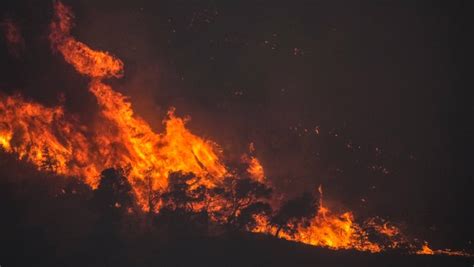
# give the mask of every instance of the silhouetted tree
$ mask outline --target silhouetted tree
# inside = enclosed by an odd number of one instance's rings
[[[153,175],[154,169],[151,168],[146,171],[144,179],[135,179],[135,185],[140,188],[141,188],[148,206],[148,218],[151,218],[154,213],[155,209],[161,198],[161,194],[160,190],[154,188],[153,181]]]
[[[92,209],[96,211],[98,215],[92,238],[95,242],[91,245],[97,247],[92,249],[104,251],[117,251],[119,254],[124,241],[123,237],[130,235],[134,227],[130,222],[134,219],[133,212],[133,207],[134,201],[132,193],[132,188],[125,175],[124,169],[118,168],[109,168],[101,172],[98,188],[93,191],[92,203]]]
[[[147,196],[148,211],[148,215],[151,216],[154,212],[155,208],[158,203],[160,199],[161,195],[159,191],[154,189],[153,186],[153,180],[151,174],[150,174],[145,177],[145,178],[147,193],[146,198]]]
[[[93,202],[96,208],[105,216],[110,216],[110,219],[116,219],[123,214],[132,210],[133,206],[133,201],[132,188],[126,177],[122,174],[125,172],[121,169],[109,168],[101,172],[99,187],[93,192]]]
[[[304,194],[295,198],[290,199],[283,203],[283,204],[277,212],[271,219],[271,223],[277,227],[275,234],[277,238],[281,230],[285,230],[287,232],[292,233],[296,230],[294,227],[296,222],[301,222],[305,218],[309,218],[315,215],[316,209],[316,205],[315,198],[309,193],[304,193]]]
[[[250,230],[256,227],[257,226],[257,222],[255,216],[258,215],[262,215],[267,217],[267,218],[271,216],[272,210],[271,206],[266,202],[260,201],[253,203],[242,209],[241,210],[239,216],[237,216],[236,223],[238,228],[243,229]]]
[[[155,221],[157,225],[166,227],[172,234],[180,236],[190,236],[202,233],[207,231],[208,215],[204,205],[207,191],[206,187],[198,184],[198,180],[193,173],[175,172],[169,174],[168,181],[168,187],[166,191],[161,194],[161,198],[163,205]]]
[[[81,180],[79,178],[71,177],[73,178],[68,178],[63,188],[63,193],[66,194],[73,195],[77,195],[81,196],[90,194],[91,190],[91,188]]]
[[[196,185],[197,181],[196,176],[192,173],[184,173],[180,171],[178,172],[174,172],[169,174],[168,181],[169,179],[168,189],[161,195],[165,207],[174,210],[182,210],[188,212],[195,211],[195,205],[203,201],[205,197],[205,187],[201,185]]]
[[[224,212],[225,220],[228,226],[239,229],[244,229],[250,225],[255,224],[254,215],[262,213],[269,214],[272,208],[265,202],[271,197],[272,189],[263,183],[254,180],[249,178],[241,178],[229,177],[225,179],[222,187],[216,189],[218,195],[220,195],[225,201],[225,202],[230,204]]]

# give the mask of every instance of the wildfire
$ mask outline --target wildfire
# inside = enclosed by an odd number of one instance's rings
[[[251,157],[249,160],[249,166],[247,170],[249,174],[257,180],[263,182],[265,179],[264,171],[263,167],[258,159],[254,157]]]
[[[285,239],[305,243],[310,245],[327,247],[333,249],[355,249],[363,251],[378,252],[382,250],[381,246],[368,240],[367,234],[358,224],[354,222],[354,217],[352,212],[345,212],[341,214],[334,213],[327,207],[323,204],[323,191],[322,186],[318,186],[319,198],[319,203],[315,216],[306,221],[292,225],[288,225],[292,228],[296,228],[295,234],[283,231],[278,235]],[[268,221],[258,218],[257,221],[260,224],[252,231],[259,232],[275,233],[276,227],[270,225]]]
[[[76,126],[76,121],[71,118],[66,118],[62,107],[45,107],[39,104],[24,100],[21,96],[17,95],[9,97],[0,97],[0,144],[6,152],[16,153],[20,159],[25,159],[33,163],[40,169],[54,172],[59,174],[89,178],[95,178],[98,174],[101,166],[91,164],[91,156],[89,144],[84,133],[88,130],[82,126]]]
[[[263,167],[257,157],[253,156],[254,152],[255,152],[255,148],[253,143],[249,143],[249,151],[250,155],[244,154],[242,157],[241,161],[248,164],[247,173],[254,179],[260,182],[267,182],[265,178],[264,168]]]
[[[315,217],[311,219],[308,226],[298,226],[298,230],[295,236],[291,238],[293,240],[317,246],[323,246],[335,249],[345,249],[354,248],[360,250],[364,250],[372,252],[378,252],[382,250],[378,245],[369,241],[365,232],[354,221],[354,215],[350,212],[345,212],[341,214],[336,214],[323,204],[323,191],[322,186],[318,186],[318,190],[320,197],[318,210]]]
[[[429,247],[427,242],[425,242],[422,246],[422,248],[416,252],[416,254],[429,255],[433,255],[435,254],[433,250]]]
[[[99,108],[100,122],[91,126],[82,124],[78,118],[66,114],[62,106],[48,107],[25,99],[19,95],[7,96],[0,96],[0,146],[7,152],[14,153],[20,159],[27,160],[42,170],[68,176],[80,177],[93,188],[97,187],[100,170],[110,167],[120,166],[129,168],[128,179],[133,188],[138,202],[145,211],[152,208],[145,195],[151,190],[163,191],[168,187],[168,173],[180,171],[195,174],[195,184],[210,188],[223,181],[229,172],[222,162],[222,151],[217,144],[193,134],[186,127],[187,120],[176,116],[172,107],[169,111],[167,118],[163,122],[166,130],[162,133],[155,133],[149,124],[135,113],[127,97],[114,90],[102,80],[106,78],[119,78],[123,76],[123,62],[107,52],[95,50],[71,36],[70,32],[74,24],[74,16],[68,7],[57,1],[54,6],[55,16],[50,26],[51,31],[49,38],[53,49],[61,54],[67,63],[71,64],[77,72],[90,78],[89,91],[96,97]],[[390,248],[395,248],[406,241],[398,228],[388,222],[379,222],[370,219],[363,225],[356,224],[353,212],[348,211],[341,213],[335,212],[323,203],[323,190],[321,186],[317,189],[320,195],[316,213],[313,217],[301,222],[291,222],[288,228],[297,229],[294,233],[284,230],[279,232],[279,236],[286,239],[334,249],[355,249],[363,251],[377,252]],[[247,172],[253,180],[266,184],[264,168],[254,155],[255,147],[250,143],[250,154],[242,156],[242,161],[248,165]],[[278,232],[266,216],[256,215],[256,225],[251,231],[273,234]],[[426,242],[416,254],[434,254],[465,255],[460,252],[445,250],[431,250]],[[366,227],[371,228],[388,239],[388,245],[377,243],[370,240]],[[215,212],[229,203],[222,203],[208,208]]]
[[[85,44],[77,40],[70,35],[70,31],[74,24],[74,16],[69,7],[65,6],[62,2],[58,1],[54,5],[56,18],[51,22],[50,27],[51,31],[49,37],[53,49],[59,50],[64,57],[65,61],[74,66],[77,71],[82,74],[94,78],[116,77],[118,78],[123,76],[123,62],[106,52],[94,50],[89,47]]]
[[[2,97],[0,104],[0,144],[6,151],[17,154],[19,158],[28,160],[42,170],[47,170],[64,175],[81,177],[94,189],[97,185],[99,172],[107,167],[122,166],[130,168],[129,178],[140,204],[147,210],[142,180],[151,180],[151,189],[158,190],[166,189],[168,173],[176,171],[191,172],[198,176],[201,184],[211,187],[225,176],[227,169],[221,162],[221,151],[217,144],[194,135],[185,126],[186,120],[175,116],[173,108],[168,112],[168,116],[163,122],[166,129],[164,133],[154,133],[148,123],[135,114],[130,103],[126,97],[115,91],[100,79],[111,77],[121,77],[123,73],[123,62],[106,52],[94,50],[70,35],[70,30],[73,25],[73,15],[68,7],[57,1],[55,5],[55,17],[50,26],[51,30],[50,39],[53,48],[60,52],[64,57],[79,73],[91,77],[89,90],[96,96],[100,109],[101,122],[95,127],[80,125],[78,121],[66,116],[62,107],[45,107],[40,104],[23,100],[21,96]]]
[[[424,242],[421,249],[415,252],[416,254],[423,255],[431,255],[438,254],[454,256],[463,256],[468,257],[473,256],[463,251],[456,251],[448,249],[440,249],[434,250],[430,248],[427,242]]]
[[[411,240],[403,234],[399,228],[389,222],[378,217],[370,218],[361,225],[356,223],[352,212],[336,213],[323,204],[323,191],[322,186],[318,186],[319,198],[319,205],[316,213],[314,217],[296,223],[292,222],[288,222],[287,229],[296,228],[295,232],[282,230],[280,233],[276,226],[272,225],[268,218],[261,216],[255,216],[257,224],[251,231],[258,233],[276,234],[280,237],[289,240],[317,246],[326,247],[332,249],[353,249],[375,253],[390,249],[405,248],[412,253],[422,255],[428,255],[441,254],[455,256],[471,257],[472,255],[466,252],[447,249],[432,250],[426,241],[420,248],[414,240]],[[369,239],[369,230],[371,229],[386,240],[376,242]]]
[[[172,109],[168,112],[168,117],[164,122],[167,131],[163,134],[155,133],[147,122],[135,115],[131,105],[127,98],[102,82],[101,78],[112,77],[121,77],[123,73],[123,62],[106,52],[93,50],[70,35],[70,30],[73,25],[73,15],[69,8],[58,1],[55,6],[56,18],[51,24],[51,30],[50,39],[52,44],[77,71],[92,78],[89,89],[96,97],[101,110],[101,114],[110,130],[101,131],[109,134],[96,135],[94,141],[98,145],[101,158],[106,159],[105,166],[130,166],[131,182],[141,201],[142,191],[137,184],[137,180],[151,179],[151,185],[153,189],[166,189],[168,173],[175,171],[191,172],[200,178],[200,182],[210,187],[224,176],[228,170],[220,162],[220,149],[215,143],[203,139],[194,135],[186,129],[184,120],[175,116]]]

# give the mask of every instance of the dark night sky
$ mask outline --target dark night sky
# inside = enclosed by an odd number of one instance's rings
[[[472,7],[461,1],[343,1],[123,1],[111,0],[89,1],[64,1],[72,6],[77,18],[77,26],[72,32],[78,39],[97,49],[106,50],[125,60],[125,78],[109,82],[118,90],[129,96],[138,113],[160,131],[162,118],[169,106],[176,106],[179,115],[191,115],[190,129],[199,134],[218,142],[231,157],[243,152],[252,140],[269,176],[279,190],[289,194],[310,190],[322,182],[329,198],[362,214],[377,214],[424,228],[435,226],[444,235],[464,244],[473,237],[473,229],[460,230],[474,223],[471,216],[473,199],[471,161],[473,108],[466,87],[463,41],[467,11]],[[52,13],[50,1],[1,1],[0,18],[8,17],[19,24],[26,44],[18,57],[9,54],[4,39],[0,43],[0,91],[8,93],[15,91],[48,105],[56,105],[59,94],[64,94],[68,111],[82,115],[84,122],[95,107],[95,100],[87,91],[87,79],[81,77],[57,55],[52,54],[47,40],[48,26]]]

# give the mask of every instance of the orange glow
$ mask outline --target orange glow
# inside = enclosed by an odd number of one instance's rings
[[[154,133],[149,124],[135,114],[130,103],[126,97],[115,91],[109,86],[103,83],[100,79],[106,77],[121,77],[123,73],[123,62],[106,52],[96,51],[76,40],[69,34],[72,23],[73,16],[68,7],[64,6],[61,2],[57,2],[55,8],[57,17],[51,24],[51,33],[50,38],[53,46],[59,50],[67,62],[73,65],[78,72],[91,77],[90,91],[96,96],[105,125],[112,130],[102,129],[100,135],[96,135],[94,141],[98,145],[101,158],[106,159],[105,166],[130,166],[130,181],[134,188],[140,203],[144,203],[144,193],[136,182],[150,177],[152,189],[158,190],[166,188],[168,173],[176,171],[191,172],[200,178],[200,183],[210,186],[223,177],[227,171],[220,161],[220,150],[215,143],[200,138],[192,134],[186,129],[184,120],[175,116],[172,108],[168,114],[168,118],[164,122],[167,131],[163,134]]]
[[[49,37],[53,48],[58,50],[64,57],[65,61],[74,66],[77,71],[82,74],[93,78],[116,77],[121,77],[123,74],[123,63],[121,60],[114,57],[107,52],[93,50],[85,44],[78,41],[70,35],[70,31],[74,24],[74,16],[69,7],[65,6],[59,1],[57,1],[54,6],[56,18],[51,22],[50,27],[51,31]]]
[[[430,248],[429,247],[427,242],[425,242],[422,246],[422,248],[420,250],[416,251],[416,254],[430,255],[434,255],[435,254],[433,250]]]
[[[298,223],[288,223],[288,226],[296,229],[295,233],[289,233],[282,230],[279,235],[279,237],[289,240],[317,246],[326,247],[332,249],[352,249],[374,253],[402,247],[408,248],[411,253],[432,255],[439,254],[470,257],[471,255],[463,251],[455,251],[447,249],[441,250],[431,250],[426,242],[420,249],[415,240],[411,241],[401,233],[400,229],[388,222],[378,217],[370,218],[362,225],[356,223],[352,212],[336,213],[323,204],[323,191],[322,186],[318,187],[319,197],[319,205],[316,215],[307,221],[303,221]],[[277,231],[277,227],[271,224],[267,217],[259,215],[255,217],[257,224],[251,231],[259,233],[264,233],[273,234]],[[376,242],[369,239],[368,229],[372,229],[379,234],[385,236],[387,242]]]
[[[399,229],[394,226],[391,226],[387,224],[389,223],[385,223],[379,228],[379,232],[391,237],[396,235],[399,234]]]
[[[320,197],[318,210],[315,216],[311,218],[308,225],[298,225],[296,235],[291,235],[285,234],[281,236],[284,238],[317,246],[327,247],[333,249],[355,249],[363,251],[377,252],[381,251],[381,247],[377,244],[373,243],[369,241],[367,235],[358,224],[354,222],[354,217],[352,212],[346,212],[339,214],[332,211],[323,204],[323,191],[322,186],[318,186],[318,190]]]
[[[257,157],[251,155],[255,152],[255,148],[253,143],[249,143],[249,150],[250,156],[246,154],[242,155],[242,159],[241,157],[242,162],[247,164],[248,165],[247,172],[250,176],[253,179],[262,183],[266,183],[267,182],[265,176],[264,169]]]
[[[86,127],[78,126],[73,119],[66,119],[62,107],[45,107],[39,104],[27,101],[19,95],[8,97],[0,97],[0,144],[5,151],[16,153],[20,159],[26,159],[39,167],[39,169],[46,170],[65,175],[95,178],[101,169],[90,161],[93,157],[90,152],[89,144],[84,134]]]
[[[424,242],[421,249],[415,252],[416,254],[423,255],[433,255],[437,254],[441,255],[460,256],[468,257],[472,257],[472,255],[463,251],[458,251],[447,249],[440,249],[434,250],[430,248],[427,242]]]
[[[318,191],[320,196],[319,207],[315,217],[312,218],[308,226],[299,226],[296,235],[291,239],[301,242],[317,246],[322,246],[334,249],[354,249],[373,252],[378,252],[382,250],[378,245],[369,241],[365,232],[354,221],[354,215],[350,212],[345,212],[341,214],[334,213],[327,207],[323,204],[323,191],[322,186],[318,186]]]
[[[258,159],[254,157],[251,157],[249,160],[249,166],[247,170],[251,177],[260,182],[264,182],[265,180],[264,170],[263,167]]]
[[[320,209],[315,217],[310,222],[309,226],[299,226],[296,234],[292,240],[301,242],[317,246],[322,246],[334,249],[355,249],[364,251],[377,252],[381,251],[380,246],[369,241],[365,232],[361,229],[359,225],[354,222],[354,218],[352,212],[346,212],[342,214],[333,214],[329,209]]]
[[[281,230],[280,237],[285,239],[304,243],[316,246],[326,247],[332,249],[354,249],[364,251],[379,252],[383,249],[377,244],[369,241],[367,235],[359,225],[354,222],[354,217],[351,212],[347,212],[339,214],[332,212],[328,207],[324,206],[323,199],[323,191],[320,185],[318,189],[320,197],[319,200],[319,206],[316,215],[306,223],[301,223],[289,225],[296,228],[296,234],[291,234]],[[276,227],[271,225],[265,218],[257,217],[256,219],[258,226],[251,230],[255,232],[275,233]]]

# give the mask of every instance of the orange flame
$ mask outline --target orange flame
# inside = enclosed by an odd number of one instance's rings
[[[201,179],[201,183],[212,186],[215,181],[223,177],[227,171],[220,161],[220,150],[216,144],[202,139],[192,134],[186,129],[184,120],[174,116],[173,109],[168,114],[168,119],[164,122],[166,126],[166,134],[158,134],[153,132],[149,124],[134,114],[130,102],[120,93],[113,91],[111,87],[101,82],[100,78],[111,77],[121,77],[123,73],[123,62],[106,52],[96,51],[76,40],[70,34],[73,16],[70,10],[60,2],[55,4],[56,18],[51,24],[50,42],[61,52],[67,62],[73,65],[77,71],[92,78],[89,90],[96,96],[103,117],[113,129],[113,134],[96,136],[96,142],[100,148],[100,154],[107,160],[106,165],[127,165],[131,167],[130,177],[132,185],[136,182],[135,179],[142,180],[151,177],[153,189],[164,189],[167,185],[167,177],[169,172],[178,171],[191,172]],[[141,189],[134,187],[141,201]],[[118,147],[119,151],[110,148],[113,147]]]
[[[430,255],[434,255],[435,254],[433,250],[429,247],[427,242],[425,242],[422,246],[422,248],[420,250],[416,251],[416,254]]]
[[[57,1],[54,6],[56,18],[52,22],[50,25],[51,32],[49,36],[52,47],[60,51],[66,61],[73,66],[81,74],[94,78],[116,77],[118,78],[123,75],[123,63],[121,60],[114,57],[107,52],[93,50],[85,44],[78,41],[70,35],[70,31],[74,24],[74,16],[69,7],[65,6],[62,2]]]
[[[58,1],[55,5],[55,17],[50,26],[51,30],[50,38],[53,48],[58,50],[71,65],[80,73],[92,78],[89,90],[96,96],[100,109],[102,121],[100,126],[89,129],[84,126],[79,126],[77,121],[65,117],[63,107],[48,108],[36,103],[26,101],[18,96],[1,98],[0,107],[0,144],[4,149],[30,161],[41,169],[47,168],[56,173],[82,177],[92,188],[97,185],[99,172],[106,167],[121,166],[130,166],[129,178],[140,204],[146,209],[145,190],[140,187],[140,181],[151,178],[151,185],[154,190],[160,190],[167,187],[168,173],[176,171],[192,172],[200,178],[199,182],[210,187],[223,178],[228,171],[221,162],[221,150],[214,142],[203,139],[191,133],[185,126],[186,121],[174,115],[174,109],[169,110],[168,117],[164,122],[166,131],[162,134],[153,132],[149,124],[134,113],[131,104],[126,97],[115,91],[100,80],[109,77],[121,77],[123,73],[123,62],[106,52],[93,50],[70,35],[70,30],[73,25],[73,15],[69,8]]]
[[[264,183],[268,182],[267,181],[265,177],[264,169],[259,160],[259,159],[252,155],[255,151],[255,148],[253,142],[249,144],[249,149],[250,155],[244,154],[241,159],[244,163],[248,164],[247,172],[250,176],[253,179],[260,182]]]
[[[25,159],[36,165],[41,169],[45,169],[60,174],[85,177],[96,177],[101,169],[94,165],[90,165],[90,159],[92,155],[89,152],[89,146],[86,138],[83,133],[87,128],[80,126],[74,126],[76,121],[66,119],[62,107],[58,107],[48,108],[36,103],[26,101],[20,96],[16,95],[11,97],[0,97],[0,145],[8,152],[16,153],[20,159]]]
[[[448,249],[440,249],[434,250],[429,247],[428,242],[424,242],[421,249],[415,252],[416,254],[423,255],[432,255],[437,254],[444,255],[457,256],[472,257],[472,255],[468,253],[463,251],[459,251]]]
[[[315,216],[310,220],[308,225],[298,225],[296,235],[283,234],[283,238],[317,246],[322,246],[334,249],[355,249],[364,251],[377,252],[381,251],[381,247],[377,244],[373,243],[369,241],[367,235],[358,224],[354,222],[354,217],[352,212],[345,212],[341,214],[333,213],[328,207],[324,206],[323,199],[323,190],[321,185],[319,185],[318,190],[320,196],[319,201],[319,207]]]
[[[463,251],[456,251],[448,249],[440,250],[433,250],[429,248],[426,241],[419,250],[417,242],[411,241],[403,235],[400,229],[388,222],[377,217],[371,218],[362,225],[356,223],[352,212],[336,213],[323,204],[323,190],[321,184],[318,188],[319,196],[319,205],[316,215],[307,221],[297,222],[289,222],[288,226],[296,228],[296,233],[291,233],[281,230],[279,237],[289,240],[317,246],[326,247],[332,249],[352,249],[374,253],[384,251],[388,249],[395,249],[403,246],[409,249],[410,253],[423,254],[439,254],[469,257],[473,255]],[[259,215],[254,217],[257,224],[251,231],[259,233],[265,233],[272,234],[277,231],[277,227],[271,224],[267,217]],[[369,228],[374,229],[377,233],[386,237],[387,242],[379,242],[371,241],[367,229]]]
[[[249,166],[247,170],[251,177],[260,182],[264,182],[265,180],[265,176],[263,167],[258,159],[254,157],[250,157],[249,162],[248,161]]]

